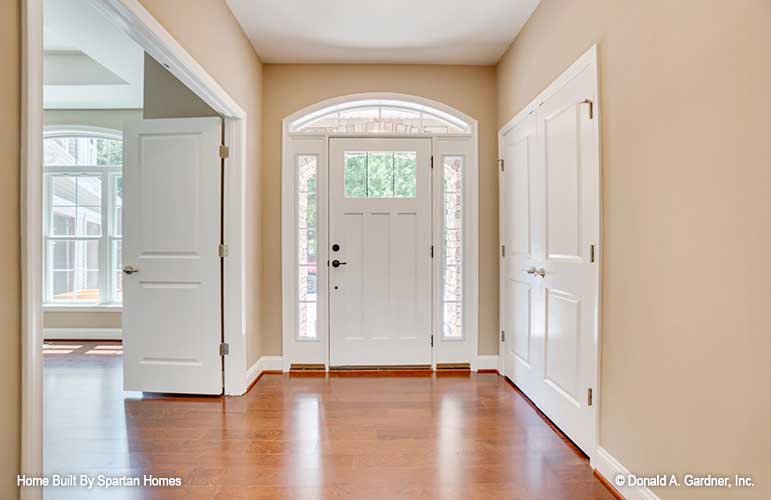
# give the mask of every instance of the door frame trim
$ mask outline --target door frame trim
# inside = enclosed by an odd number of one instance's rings
[[[224,393],[230,395],[243,395],[247,387],[245,301],[245,188],[247,129],[248,114],[142,5],[139,0],[102,0],[95,4],[115,26],[133,39],[203,100],[224,117],[224,135],[230,150],[223,179],[226,198],[223,217],[224,240],[229,246],[229,257],[224,261],[223,290],[225,299],[224,316],[224,339],[230,346],[230,354],[225,357]],[[21,473],[34,476],[42,475],[43,424],[42,372],[43,368],[42,287],[42,209],[43,65],[43,0],[22,0],[21,9],[22,48],[20,189],[21,267],[21,348],[22,352],[21,431]],[[39,499],[43,494],[41,488],[22,488],[19,493],[22,499]]]
[[[422,97],[398,93],[358,93],[336,97],[318,102],[297,111],[282,120],[282,338],[282,351],[284,371],[289,371],[292,363],[308,362],[298,351],[307,352],[307,345],[311,341],[299,341],[295,339],[295,320],[296,284],[294,280],[294,257],[296,250],[294,219],[295,189],[295,166],[290,156],[292,140],[318,141],[324,153],[319,159],[328,163],[329,138],[367,138],[428,138],[432,140],[432,155],[436,156],[441,151],[436,144],[454,139],[468,141],[467,190],[468,195],[464,202],[464,207],[468,212],[468,220],[472,221],[464,235],[468,240],[464,246],[468,273],[464,273],[464,286],[468,291],[467,302],[464,306],[464,339],[467,343],[465,356],[474,371],[478,367],[478,315],[479,305],[478,282],[479,274],[478,253],[479,249],[478,218],[478,122],[470,116],[448,105]],[[392,134],[362,134],[290,132],[290,125],[300,118],[326,108],[351,101],[360,100],[404,101],[439,110],[455,117],[470,125],[471,132],[466,134],[428,134],[414,135]],[[323,356],[313,362],[323,362],[329,368],[329,337],[323,339]],[[436,329],[432,312],[432,327],[435,338],[432,367],[435,368],[437,350],[441,335]],[[432,265],[432,309],[439,294],[433,274],[437,260]],[[432,224],[435,223],[437,201],[432,198]],[[327,193],[318,192],[318,200],[326,199]],[[432,234],[432,244],[439,245]],[[448,345],[458,340],[447,340]],[[328,189],[320,182],[318,186]]]
[[[602,334],[602,274],[603,262],[602,213],[602,167],[600,127],[601,112],[599,93],[599,78],[597,44],[593,45],[521,110],[498,131],[498,156],[503,159],[503,139],[506,134],[517,126],[540,106],[546,100],[562,88],[567,83],[587,68],[591,68],[595,78],[598,93],[593,99],[593,123],[595,134],[594,155],[595,159],[594,172],[594,188],[596,195],[593,219],[596,232],[596,273],[597,293],[595,309],[595,371],[592,385],[595,428],[595,442],[590,454],[590,461],[593,466],[599,448],[601,389],[600,372]],[[499,247],[504,244],[504,236],[503,218],[500,213],[500,202],[503,198],[502,170],[498,169],[499,205]],[[499,334],[499,349],[498,372],[505,377],[504,365],[504,345]],[[499,296],[504,297],[504,285],[503,272],[499,279]],[[499,305],[499,325],[504,325],[502,301]],[[499,268],[503,270],[503,258],[499,252]]]

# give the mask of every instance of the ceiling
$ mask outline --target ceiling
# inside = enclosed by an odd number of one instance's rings
[[[530,16],[540,0],[332,0],[318,1],[296,0],[226,0],[262,60],[269,63],[407,63],[491,65],[496,63]]]
[[[143,107],[144,50],[121,30],[112,25],[104,15],[94,7],[95,3],[89,0],[44,0],[44,108],[49,109],[137,109]]]

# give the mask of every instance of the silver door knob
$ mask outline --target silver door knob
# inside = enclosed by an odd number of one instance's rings
[[[542,278],[544,278],[546,273],[544,268],[538,268],[534,270],[534,273]]]
[[[135,273],[139,271],[139,269],[131,265],[127,265],[122,268],[122,270],[125,274],[130,275]]]
[[[521,271],[530,275],[533,275],[537,272],[535,267],[531,267],[527,269],[522,269]]]

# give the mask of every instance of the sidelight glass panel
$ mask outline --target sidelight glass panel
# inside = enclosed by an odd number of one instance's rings
[[[345,197],[350,198],[416,198],[416,152],[391,152],[345,152],[344,158],[345,164]]]
[[[298,305],[298,339],[313,340],[317,339],[316,314],[317,290],[317,222],[318,206],[317,199],[318,159],[316,155],[298,155],[296,159],[297,177],[297,240],[298,251],[297,255],[298,287],[297,297]]]
[[[463,339],[463,269],[462,265],[463,253],[463,184],[462,180],[463,168],[463,156],[443,156],[442,201],[442,228],[443,238],[442,253],[443,319],[444,326],[443,331],[444,338]]]

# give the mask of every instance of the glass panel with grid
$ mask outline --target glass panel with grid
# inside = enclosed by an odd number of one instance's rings
[[[345,168],[344,178],[345,197],[350,198],[416,198],[416,152],[350,152],[346,151],[344,156]]]
[[[318,157],[314,155],[297,155],[296,160],[297,186],[297,206],[298,268],[298,338],[302,340],[317,340],[317,231],[318,223],[317,218],[318,210],[317,197]]]
[[[442,232],[443,238],[441,267],[442,265],[443,334],[444,338],[457,339],[463,338],[463,268],[462,264],[463,252],[462,224],[463,214],[463,196],[462,192],[463,156],[443,156],[442,197]]]

